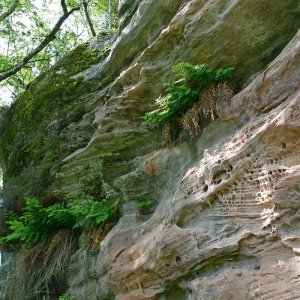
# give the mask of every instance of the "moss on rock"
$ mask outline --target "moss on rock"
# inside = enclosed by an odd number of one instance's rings
[[[65,130],[70,124],[80,122],[85,114],[85,102],[79,99],[93,90],[93,82],[84,79],[77,74],[106,58],[110,48],[105,48],[101,50],[90,50],[87,43],[79,46],[69,53],[47,72],[41,75],[28,86],[26,90],[21,96],[11,107],[2,120],[0,140],[0,159],[5,171],[7,185],[9,189],[9,182],[17,178],[18,183],[25,187],[20,189],[25,193],[37,194],[51,182],[60,166],[62,159],[77,149],[86,145],[88,138],[94,130],[92,126],[82,126],[81,131],[83,138],[72,139]],[[38,174],[38,181],[28,180],[28,169]]]

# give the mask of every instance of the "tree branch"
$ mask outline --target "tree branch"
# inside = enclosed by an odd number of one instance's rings
[[[19,0],[14,0],[13,4],[3,13],[0,16],[0,22],[2,22],[4,20],[14,12],[17,7],[17,6],[19,2]]]
[[[65,20],[75,11],[81,9],[78,7],[76,7],[70,10],[71,11],[66,10],[66,5],[65,8],[64,9],[65,2],[64,0],[60,1],[63,7],[64,13],[60,18],[52,30],[41,43],[41,44],[34,49],[25,56],[22,61],[8,69],[1,72],[0,73],[0,82],[15,74],[23,68],[33,57],[44,49],[49,43],[55,39],[57,33],[60,29]]]
[[[63,11],[64,15],[68,13],[67,5],[66,4],[65,0],[61,0],[61,4]]]
[[[112,15],[111,4],[111,0],[108,0],[108,11],[109,25],[109,30],[111,30],[112,26]]]
[[[94,37],[96,36],[96,32],[95,32],[93,24],[88,11],[88,2],[85,1],[87,0],[83,0],[84,14],[85,12],[86,19],[88,23],[92,36]]]
[[[48,61],[52,58],[56,56],[54,55],[48,57],[32,60],[28,63],[33,63],[43,61]]]

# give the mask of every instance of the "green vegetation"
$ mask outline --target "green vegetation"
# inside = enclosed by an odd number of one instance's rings
[[[16,216],[12,211],[7,212],[8,221],[6,222],[8,226],[9,232],[7,235],[1,237],[0,242],[2,244],[8,244],[13,241],[21,243],[23,247],[29,249],[46,239],[53,236],[59,231],[63,229],[69,229],[86,228],[103,225],[117,215],[119,206],[119,201],[117,200],[111,203],[104,200],[100,201],[96,201],[93,197],[87,197],[81,200],[81,203],[75,203],[68,207],[61,203],[59,203],[46,207],[42,206],[36,198],[27,198],[25,207],[23,212],[20,216]]]
[[[71,256],[78,248],[78,239],[81,235],[86,237],[86,246],[94,252],[99,251],[101,241],[116,223],[119,217],[119,202],[116,193],[103,178],[102,167],[102,158],[111,155],[111,153],[103,153],[96,159],[85,163],[80,171],[75,187],[61,196],[64,201],[53,204],[57,199],[50,198],[47,202],[41,197],[39,202],[36,198],[27,198],[25,205],[22,197],[19,201],[19,205],[25,207],[21,212],[18,207],[10,206],[15,212],[7,212],[5,219],[0,226],[0,243],[2,247],[8,250],[23,248],[24,258],[20,260],[15,272],[14,278],[10,281],[10,289],[14,290],[15,282],[19,282],[22,289],[18,294],[32,295],[30,299],[39,299],[44,295],[54,293],[60,295],[67,290],[68,285],[66,269],[68,268]],[[56,151],[48,151],[45,155],[51,166],[56,158]],[[48,205],[51,200],[52,205]]]
[[[62,294],[64,295],[59,296],[58,300],[75,300],[75,298],[66,294]]]
[[[139,199],[137,200],[136,201],[137,206],[139,209],[139,214],[141,215],[145,215],[150,214],[155,203],[155,201],[151,199]]]
[[[149,199],[138,199],[137,201],[136,199],[137,206],[140,208],[144,208],[153,206],[155,202],[153,201],[155,200]]]
[[[173,66],[173,71],[180,80],[166,84],[166,93],[158,99],[159,108],[153,111],[146,113],[143,117],[144,120],[148,122],[155,123],[164,122],[183,114],[197,102],[202,91],[214,83],[220,82],[231,79],[234,69],[231,67],[214,70],[209,68],[207,64],[195,65],[187,63],[180,63]]]
[[[47,71],[66,54],[79,45],[93,37],[100,37],[107,33],[111,32],[117,28],[118,22],[117,12],[118,6],[118,0],[62,0],[58,1],[46,0],[0,0],[0,34],[1,38],[0,57],[0,102],[9,100],[10,95],[14,100],[18,98],[31,82],[39,75]],[[73,62],[72,67],[78,65]]]
[[[84,116],[86,102],[78,100],[82,96],[94,88],[95,84],[89,81],[83,81],[81,77],[71,78],[72,76],[105,58],[108,54],[109,48],[98,50],[90,51],[87,44],[82,44],[69,53],[46,73],[38,77],[26,90],[18,100],[14,102],[8,112],[4,111],[0,126],[0,161],[7,161],[6,178],[7,183],[16,180],[24,186],[24,194],[40,197],[41,192],[45,187],[49,187],[59,169],[64,158],[79,148],[85,147],[94,131],[92,123],[86,122],[76,134],[72,134],[72,138],[65,132],[70,124],[80,122]]]

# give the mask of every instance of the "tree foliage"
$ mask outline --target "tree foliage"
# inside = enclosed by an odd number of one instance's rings
[[[18,96],[35,77],[45,71],[69,51],[79,44],[94,36],[102,32],[116,27],[116,19],[118,0],[0,0],[0,86],[10,90],[14,97]]]

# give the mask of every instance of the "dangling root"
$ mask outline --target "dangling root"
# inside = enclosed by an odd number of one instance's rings
[[[164,144],[167,146],[171,145],[177,138],[179,134],[180,130],[180,123],[176,120],[172,121],[168,121],[163,124],[163,136]]]
[[[71,254],[75,244],[76,240],[70,230],[61,230],[50,239],[41,242],[31,249],[17,267],[16,274],[14,275],[9,287],[7,289],[7,294],[23,295],[23,299],[37,299],[42,298],[43,295],[48,295],[53,292],[53,288],[64,291],[67,285],[66,272]]]
[[[181,121],[183,128],[189,132],[191,136],[195,136],[200,133],[201,129],[200,122],[200,117],[201,113],[204,117],[214,120],[216,112],[216,107],[221,103],[228,100],[233,97],[234,93],[234,88],[230,83],[226,82],[222,82],[213,84],[205,89],[201,93],[197,102],[182,116]]]

